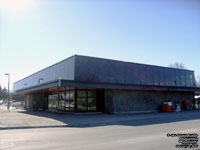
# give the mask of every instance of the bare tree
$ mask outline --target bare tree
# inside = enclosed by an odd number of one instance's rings
[[[180,69],[187,69],[183,63],[181,62],[174,62],[176,63],[172,63],[168,65],[168,67]]]
[[[4,89],[1,88],[1,84],[0,87],[0,100],[8,98],[7,97],[7,90],[4,86]]]

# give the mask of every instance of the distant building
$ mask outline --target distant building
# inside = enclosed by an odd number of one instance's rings
[[[73,111],[77,112],[88,111],[98,111],[110,113],[120,112],[157,111],[163,102],[170,100],[176,101],[180,103],[185,100],[189,100],[191,104],[194,97],[194,92],[200,90],[196,86],[194,74],[194,71],[178,69],[133,63],[113,60],[91,57],[75,55],[37,72],[14,83],[14,90],[18,93],[25,93],[25,108],[29,110],[34,110],[43,109],[51,111]]]

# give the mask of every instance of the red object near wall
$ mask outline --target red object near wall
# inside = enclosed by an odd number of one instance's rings
[[[165,112],[172,112],[172,107],[167,104],[163,104],[162,107],[162,111]]]
[[[189,107],[190,103],[189,105],[189,100],[186,100],[186,108],[190,108]]]
[[[186,100],[182,102],[182,107],[184,110],[188,110],[190,106],[190,104],[189,100]]]

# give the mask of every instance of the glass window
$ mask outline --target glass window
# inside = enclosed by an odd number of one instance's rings
[[[86,97],[86,91],[78,91],[78,97]]]
[[[74,92],[75,94],[74,90],[70,90],[72,91],[65,91],[59,92],[59,96],[57,93],[51,94],[48,96],[48,106],[49,110],[58,110],[56,109],[63,110],[74,110],[75,99]]]
[[[59,102],[60,106],[63,106],[64,108],[65,104],[65,100],[60,100],[60,104]]]
[[[88,98],[88,110],[96,110],[96,99],[94,98]]]
[[[58,105],[58,96],[59,95],[55,94],[53,96],[53,106],[55,109]]]
[[[70,93],[69,96],[70,94],[70,99],[74,99],[74,91],[70,91]]]
[[[70,110],[74,110],[75,103],[74,92],[75,91],[70,91],[69,96],[69,106]]]
[[[96,109],[96,91],[78,91],[77,98],[77,106],[79,111],[88,111],[86,110],[91,111],[95,111]]]
[[[96,91],[88,91],[88,97],[95,97],[96,95]]]
[[[58,109],[63,110],[64,110],[65,104],[65,95],[66,97],[65,92],[60,92],[59,95],[59,102],[58,100],[59,104],[58,102],[59,106]],[[61,106],[61,107],[60,108],[60,106]]]
[[[74,99],[70,99],[69,102],[69,106],[70,108],[68,109],[73,110],[74,110]]]
[[[70,94],[69,91],[66,91],[66,99],[69,99]]]
[[[51,110],[56,110],[58,105],[58,97],[57,92],[56,94],[52,94],[48,96],[48,109]]]
[[[69,110],[70,105],[69,100],[70,99],[66,99],[65,102],[65,110]]]
[[[60,91],[59,96],[60,101],[61,99],[65,99],[66,95],[65,96],[65,92],[61,92]]]
[[[86,91],[78,91],[77,96],[77,106],[79,111],[86,111],[87,109],[87,99],[86,95],[87,97]]]
[[[86,111],[87,109],[87,104],[86,97],[82,98],[77,97],[79,98],[77,98],[78,106],[78,110],[82,111]]]
[[[49,95],[48,98],[48,107],[51,108],[52,106],[52,95]]]

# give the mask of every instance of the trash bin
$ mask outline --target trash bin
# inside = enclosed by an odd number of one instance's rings
[[[172,112],[172,106],[170,102],[167,102],[163,103],[162,107],[162,111],[165,112]]]

